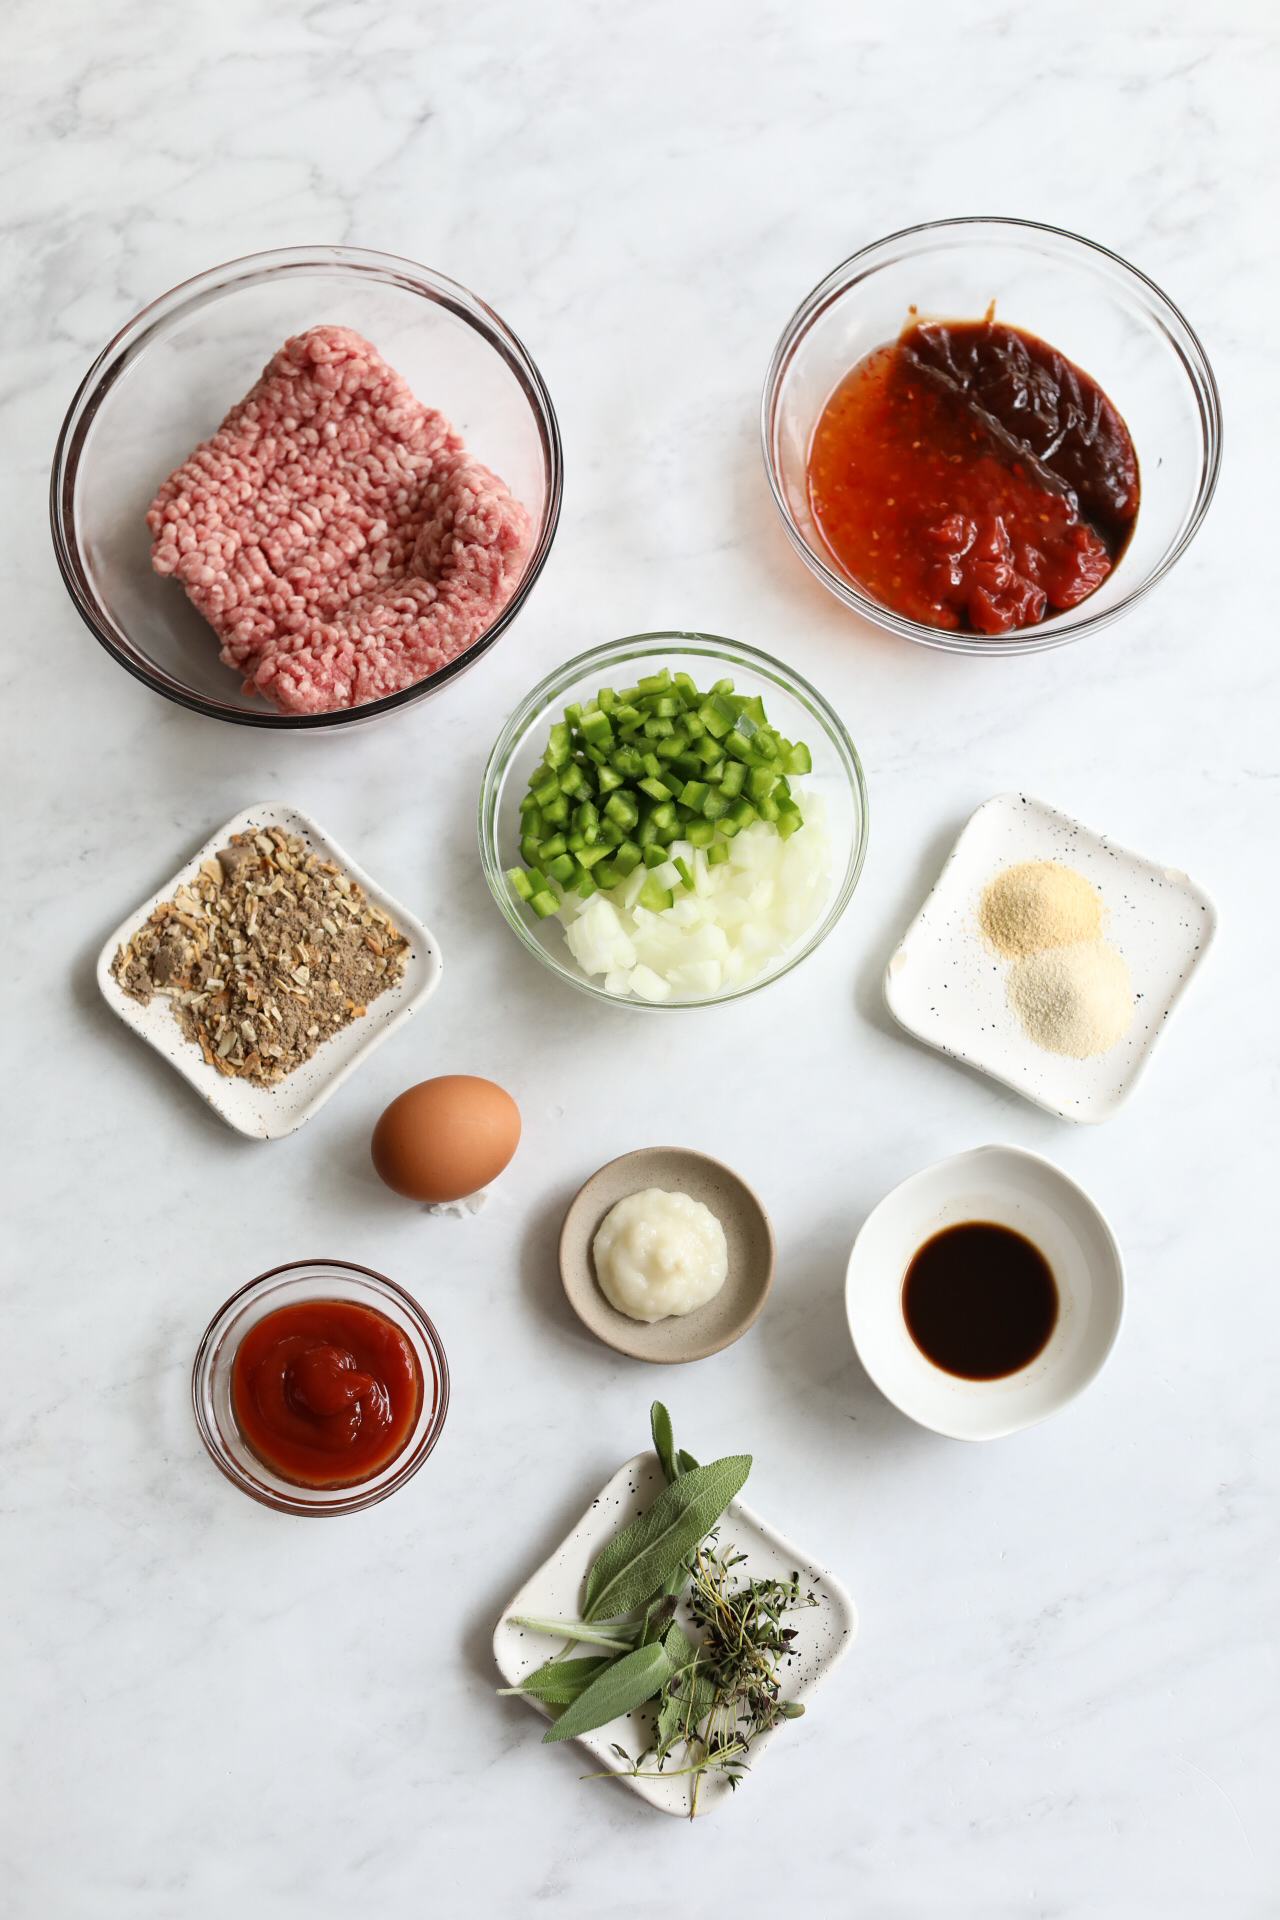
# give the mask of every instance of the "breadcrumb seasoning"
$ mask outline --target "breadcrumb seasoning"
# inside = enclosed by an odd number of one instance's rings
[[[366,1013],[369,1004],[403,977],[409,942],[351,878],[307,849],[304,840],[274,829],[233,835],[229,845],[203,864],[191,885],[182,885],[117,952],[110,970],[124,992],[145,1006],[156,993],[168,997],[180,1029],[219,1073],[265,1086],[277,1085],[341,1029]]]

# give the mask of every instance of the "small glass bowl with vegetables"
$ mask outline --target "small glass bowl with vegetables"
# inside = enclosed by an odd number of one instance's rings
[[[867,843],[867,793],[858,755],[839,717],[812,685],[770,655],[717,636],[671,631],[632,636],[592,650],[562,665],[527,696],[504,726],[486,767],[480,799],[480,841],[486,877],[503,913],[524,944],[553,971],[599,999],[656,1007],[687,1007],[729,1000],[780,977],[824,940],[848,904],[861,871]]]

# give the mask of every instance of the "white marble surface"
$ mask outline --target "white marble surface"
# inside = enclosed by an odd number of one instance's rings
[[[644,1915],[660,1910],[969,1917],[1275,1914],[1280,1898],[1275,1235],[1277,698],[1274,598],[1277,19],[1264,0],[1002,7],[985,0],[781,7],[755,0],[320,4],[10,0],[5,27],[4,640],[6,1003],[0,1906],[12,1916]],[[148,298],[220,258],[319,238],[402,251],[475,287],[525,338],[556,396],[568,456],[564,523],[542,584],[494,656],[436,701],[349,739],[280,740],[203,722],[139,688],[92,644],[57,582],[44,520],[48,461],[62,412],[91,355]],[[1137,262],[1189,313],[1220,375],[1228,421],[1225,475],[1207,526],[1170,581],[1116,629],[1041,659],[955,660],[877,635],[822,596],[775,524],[757,449],[757,395],[772,342],[799,297],[845,253],[898,225],[955,211],[1016,212],[1083,231]],[[502,713],[555,659],[605,637],[669,623],[718,629],[787,655],[837,701],[866,759],[872,850],[852,909],[820,954],[763,997],[675,1022],[595,1008],[542,975],[505,930],[482,884],[472,836],[475,782]],[[731,1806],[689,1832],[539,1745],[533,1716],[494,1695],[493,1618],[612,1469],[640,1446],[655,1389],[693,1452],[753,1448],[752,1503],[848,1581],[862,1617],[854,1653]],[[1220,943],[1138,1096],[1110,1126],[1078,1131],[902,1037],[880,1006],[881,970],[963,820],[986,795],[1018,785],[1198,877],[1223,909]],[[439,933],[447,960],[441,992],[299,1135],[267,1146],[234,1137],[98,1001],[91,962],[105,933],[228,814],[267,794],[308,809]],[[1085,1397],[1044,1427],[983,1449],[942,1441],[899,1418],[859,1372],[842,1319],[843,1264],[861,1219],[890,1185],[931,1159],[992,1138],[1043,1150],[1090,1188],[1129,1257],[1129,1319],[1109,1367]],[[268,1264],[314,1252],[364,1259],[415,1289],[439,1324],[455,1375],[449,1426],[427,1470],[386,1506],[339,1523],[290,1522],[241,1498],[200,1451],[187,1382],[200,1331],[229,1290]],[[553,1241],[567,1197],[607,1156],[664,1139],[721,1155],[766,1196],[779,1236],[779,1279],[767,1313],[743,1343],[687,1371],[646,1369],[590,1342],[558,1296]],[[414,1079],[458,1069],[498,1078],[522,1105],[524,1144],[490,1205],[473,1220],[427,1219],[375,1185],[366,1140],[381,1105]],[[719,1063],[718,1096],[693,1096],[707,1047]]]

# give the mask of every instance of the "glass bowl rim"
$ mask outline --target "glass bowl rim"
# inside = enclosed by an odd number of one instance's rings
[[[108,341],[78,385],[59,431],[50,474],[49,511],[55,558],[68,595],[84,623],[114,661],[154,692],[202,716],[252,728],[308,733],[360,723],[411,704],[437,691],[480,659],[517,618],[545,565],[558,528],[563,496],[563,450],[557,416],[543,376],[520,339],[493,308],[457,281],[404,257],[351,246],[324,244],[266,250],[228,260],[176,284],[143,307]],[[328,269],[352,271],[417,293],[471,326],[513,373],[537,426],[548,473],[542,528],[511,601],[472,645],[441,668],[397,692],[357,706],[311,715],[243,711],[202,695],[151,665],[134,651],[91,586],[75,530],[74,510],[81,458],[90,429],[108,392],[139,352],[182,314],[206,305],[222,293],[283,275],[298,275]]]
[[[860,757],[840,715],[811,682],[771,654],[727,637],[693,630],[658,630],[619,638],[588,650],[560,664],[521,700],[505,721],[487,761],[479,790],[478,831],[483,868],[492,895],[524,946],[551,971],[604,1004],[640,1011],[696,1012],[737,1000],[774,984],[820,946],[844,914],[863,870],[869,838],[869,799]],[[584,975],[577,974],[542,947],[512,902],[503,867],[490,840],[496,842],[497,797],[502,777],[537,713],[590,668],[681,651],[716,659],[760,673],[816,714],[832,740],[853,796],[857,816],[856,829],[843,880],[817,925],[783,964],[727,992],[691,999],[649,1002],[612,995]]]
[[[1028,654],[1067,644],[1117,621],[1167,574],[1189,546],[1208,512],[1220,475],[1223,445],[1223,417],[1218,385],[1205,349],[1184,315],[1158,285],[1133,264],[1106,247],[1063,228],[1010,215],[962,215],[919,223],[884,235],[848,256],[817,283],[796,307],[778,339],[766,372],[760,411],[762,455],[772,498],[788,539],[808,569],[833,596],[883,630],[937,649],[982,656]],[[803,537],[784,498],[773,458],[773,428],[782,381],[800,344],[820,314],[873,270],[868,257],[915,237],[989,229],[1013,229],[1013,237],[1044,234],[1106,261],[1133,284],[1153,310],[1194,395],[1202,427],[1203,447],[1199,480],[1192,512],[1176,541],[1147,575],[1112,606],[1065,628],[1051,618],[1008,635],[981,636],[930,627],[881,605],[839,574]]]
[[[435,1325],[417,1300],[391,1278],[356,1262],[328,1257],[282,1263],[257,1275],[234,1291],[212,1316],[198,1347],[191,1374],[191,1394],[194,1417],[201,1440],[216,1466],[237,1489],[276,1511],[311,1518],[335,1517],[377,1505],[413,1477],[434,1449],[445,1424],[450,1398],[450,1378],[446,1355]],[[322,1504],[307,1498],[305,1488],[292,1497],[251,1478],[227,1454],[217,1424],[206,1413],[201,1393],[209,1384],[213,1360],[240,1305],[271,1282],[322,1268],[372,1284],[369,1291],[392,1296],[413,1323],[431,1357],[437,1384],[436,1404],[431,1416],[425,1416],[425,1394],[417,1439],[411,1437],[393,1463],[391,1476],[374,1490],[357,1483],[343,1497]]]

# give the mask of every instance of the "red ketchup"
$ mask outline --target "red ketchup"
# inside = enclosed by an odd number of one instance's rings
[[[318,1300],[278,1309],[258,1322],[244,1337],[234,1357],[231,1384],[232,1409],[241,1434],[255,1455],[280,1478],[309,1487],[342,1487],[370,1480],[399,1455],[414,1429],[423,1400],[423,1377],[409,1339],[385,1316],[369,1308],[338,1300]]]
[[[1094,592],[1116,564],[1132,532],[1139,504],[1138,463],[1124,420],[1092,379],[1037,337],[989,319],[978,322],[921,321],[859,362],[835,389],[816,426],[807,468],[811,506],[825,541],[845,572],[879,603],[924,625],[993,635],[1037,623],[1051,611],[1072,607]]]

